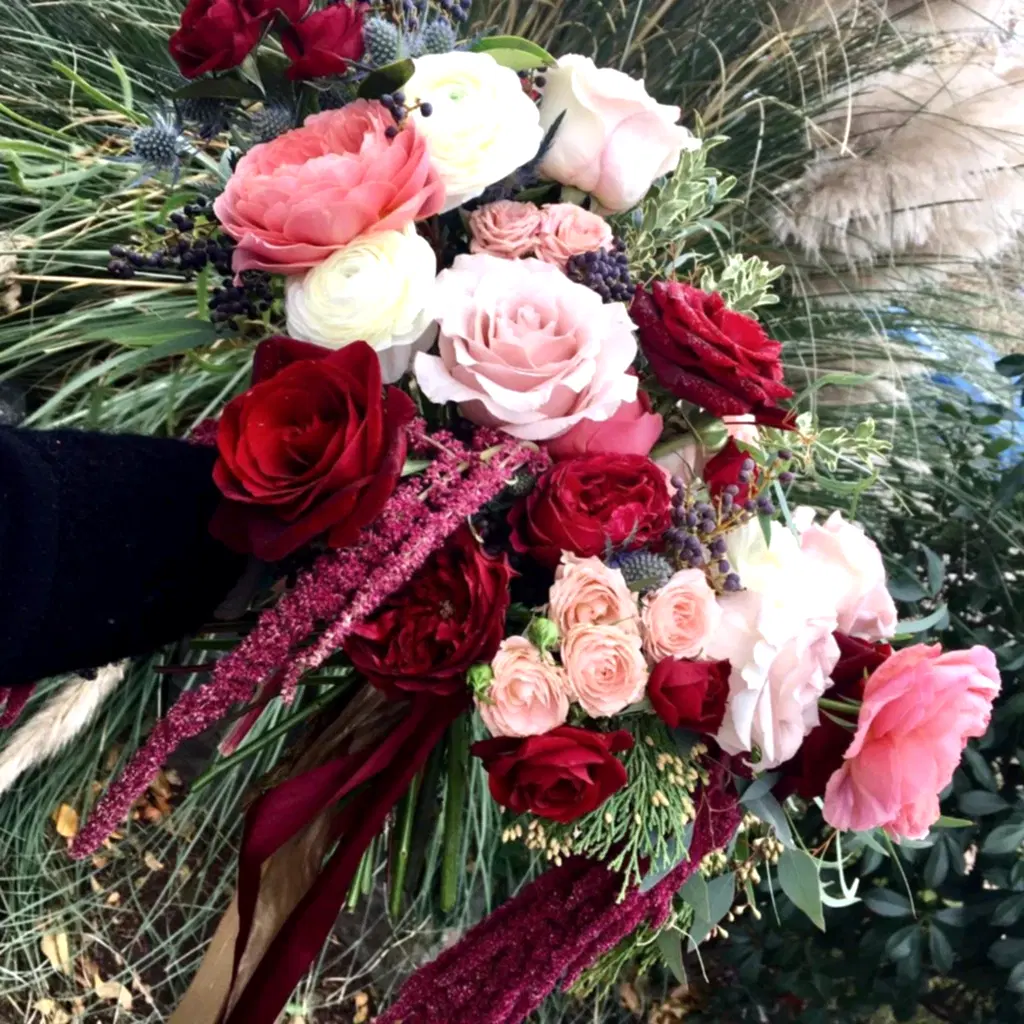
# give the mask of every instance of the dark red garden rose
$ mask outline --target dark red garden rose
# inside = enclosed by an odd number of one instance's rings
[[[350,68],[350,62],[359,59],[364,53],[363,28],[363,5],[350,6],[345,3],[336,3],[299,20],[293,21],[280,33],[283,50],[292,62],[287,75],[293,80],[306,79],[344,74]]]
[[[661,661],[653,668],[648,681],[647,695],[657,715],[671,728],[684,728],[707,734],[715,734],[721,726],[729,693],[729,678],[731,667],[728,661],[697,661],[669,658]]]
[[[756,320],[728,309],[721,296],[678,282],[653,282],[651,293],[638,286],[629,313],[638,327],[641,346],[661,384],[678,397],[702,407],[717,416],[753,413],[757,421],[782,425],[786,415],[776,402],[793,397],[793,392],[782,383],[781,344],[769,338]]]
[[[515,550],[528,554],[546,566],[557,566],[563,550],[585,557],[603,553],[608,545],[638,547],[658,539],[670,524],[670,496],[664,472],[645,456],[602,453],[567,460],[556,464],[542,475],[528,497],[514,506],[510,513],[511,541]]]
[[[396,486],[406,457],[406,426],[416,413],[412,401],[400,389],[383,387],[378,357],[370,346],[359,342],[334,351],[285,339],[272,339],[255,362],[261,380],[226,406],[217,429],[218,458],[213,477],[225,498],[211,522],[211,533],[230,547],[274,562],[322,535],[330,547],[343,547],[355,542],[360,530],[376,517]]]
[[[740,477],[745,462],[750,459],[749,453],[740,447],[731,436],[723,448],[706,462],[702,475],[712,497],[716,497],[722,493],[727,486],[736,485],[739,489],[735,496],[735,501],[740,504],[748,499],[750,490],[750,480],[746,483],[741,482]],[[756,465],[749,479],[756,480],[758,473]]]
[[[291,22],[297,21],[306,15],[310,7],[312,0],[240,0],[240,4],[254,17],[268,22],[278,13]]]
[[[392,698],[423,691],[445,696],[463,694],[469,696],[465,675],[474,664],[491,660],[504,636],[512,571],[504,554],[494,557],[486,554],[467,528],[462,528],[407,585],[390,598],[373,617],[359,625],[344,646],[356,669]]]
[[[627,731],[601,733],[569,726],[561,726],[545,734],[524,738],[499,738],[475,743],[471,751],[482,760],[488,773],[490,793],[498,803],[518,813],[527,812],[566,824],[596,809],[628,782],[625,767],[614,755],[632,748],[633,738]]]
[[[774,790],[780,799],[795,793],[808,800],[824,795],[828,780],[843,764],[844,756],[854,737],[854,732],[842,727],[819,711],[820,723],[805,738],[797,754],[780,768],[782,775]],[[832,634],[840,649],[840,657],[831,674],[833,685],[825,694],[828,699],[837,700],[843,698],[862,700],[867,678],[892,655],[892,649],[888,644],[874,643],[836,632]]]
[[[249,5],[239,0],[189,0],[178,29],[169,40],[169,52],[186,78],[195,78],[207,72],[227,70],[238,66],[259,42],[264,28],[264,21],[250,10]]]

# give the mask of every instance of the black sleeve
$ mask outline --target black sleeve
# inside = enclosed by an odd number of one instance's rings
[[[194,630],[208,620],[243,571],[246,559],[226,550],[209,536],[207,526],[219,496],[210,476],[216,453],[211,449],[175,440],[69,431],[28,431],[0,427],[0,686],[18,685],[63,672],[98,666],[123,657],[144,653]]]

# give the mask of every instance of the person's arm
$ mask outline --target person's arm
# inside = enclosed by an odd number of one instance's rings
[[[181,441],[72,431],[31,431],[0,427],[0,686],[17,686],[60,673],[93,667],[151,650],[194,630],[208,620],[244,570],[246,559],[223,548],[209,536],[207,526],[219,496],[211,476],[216,451]]]

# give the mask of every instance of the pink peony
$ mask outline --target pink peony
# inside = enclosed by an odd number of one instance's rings
[[[648,672],[639,634],[610,625],[582,625],[571,630],[563,639],[561,654],[572,694],[587,714],[593,717],[606,717],[616,714],[642,698],[646,687]]]
[[[477,701],[478,710],[485,725],[493,736],[510,736],[521,737],[543,734],[565,723],[569,709],[568,685],[564,671],[545,658],[529,640],[522,637],[512,637],[503,641],[491,664],[494,675],[487,699]]]
[[[644,648],[654,663],[670,657],[692,659],[700,657],[711,636],[715,633],[722,615],[715,596],[702,569],[683,569],[676,573],[664,587],[645,598],[641,614],[644,633]]]
[[[602,217],[570,202],[545,206],[541,212],[541,218],[537,234],[535,255],[543,261],[557,266],[564,271],[570,257],[612,246],[614,238],[611,228]]]
[[[875,671],[867,682],[856,733],[842,768],[831,776],[825,793],[824,818],[837,829],[866,831],[882,826],[891,836],[922,839],[940,815],[938,795],[950,782],[969,738],[982,736],[988,728],[993,701],[1000,691],[1000,677],[993,652],[983,646],[943,654],[940,645],[916,645],[898,651]]]
[[[630,591],[621,570],[608,568],[597,556],[582,558],[564,551],[549,594],[549,616],[556,624],[562,637],[576,626],[591,624],[615,625],[629,632],[639,632],[639,621],[636,596]]]
[[[434,403],[457,402],[463,415],[476,424],[496,427],[525,440],[550,440],[584,420],[605,421],[624,403],[636,399],[637,379],[628,372],[637,350],[632,323],[622,303],[605,304],[593,290],[568,280],[557,268],[533,258],[509,261],[486,254],[461,255],[437,277],[433,308],[440,327],[439,355],[417,354],[414,366],[416,379],[425,396]]]
[[[376,231],[400,230],[413,221],[439,212],[444,203],[444,188],[430,161],[425,141],[410,123],[391,140],[385,131],[395,124],[390,114],[377,101],[358,100],[342,108],[309,116],[301,127],[251,149],[240,161],[214,208],[225,231],[238,242],[233,261],[236,272],[254,268],[289,274],[314,266],[357,237]]]
[[[512,259],[532,255],[537,241],[537,232],[541,222],[541,211],[535,204],[501,200],[480,207],[469,215],[468,222],[472,239],[470,248],[473,253],[487,253],[501,258]]]
[[[650,399],[645,392],[639,390],[636,399],[629,402],[623,402],[609,419],[601,422],[587,419],[581,421],[565,433],[546,443],[547,452],[557,461],[597,453],[648,455],[660,437],[663,427],[663,416],[651,411]]]
[[[840,511],[835,511],[823,525],[812,525],[801,534],[801,548],[816,564],[816,571],[825,573],[835,591],[839,631],[848,635],[878,642],[894,635],[897,619],[895,604],[886,587],[886,575],[881,555],[877,546],[859,526],[846,521]]]

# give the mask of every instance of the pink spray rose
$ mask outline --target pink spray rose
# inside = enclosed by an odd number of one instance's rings
[[[605,304],[597,293],[571,281],[555,267],[532,258],[511,261],[484,254],[458,256],[451,268],[441,272],[436,281],[433,309],[440,328],[438,355],[417,354],[414,366],[416,379],[425,396],[434,403],[457,402],[463,415],[476,424],[501,428],[513,436],[527,440],[547,440],[564,433],[583,420],[605,421],[624,403],[636,399],[638,379],[627,372],[637,352],[632,323],[622,303]]]
[[[648,394],[638,390],[636,400],[623,402],[609,419],[599,422],[588,419],[582,420],[565,433],[547,443],[546,448],[553,459],[562,460],[597,453],[648,455],[658,441],[663,428],[663,417],[653,412]]]
[[[628,632],[640,632],[636,595],[631,592],[620,570],[609,568],[596,556],[581,558],[569,552],[564,552],[549,594],[549,617],[557,624],[560,635],[565,636],[576,626],[591,624],[615,625]]]
[[[614,239],[613,232],[604,218],[570,202],[546,205],[541,212],[541,218],[537,233],[535,255],[543,261],[555,265],[564,271],[570,257],[612,246]]]
[[[940,815],[938,794],[950,783],[968,739],[982,736],[988,728],[992,705],[1002,686],[994,654],[983,646],[943,654],[940,645],[916,645],[897,651],[871,675],[867,683],[853,742],[846,753],[844,766],[830,777],[825,793],[824,818],[837,829],[865,831],[882,826],[891,836],[922,839]]]
[[[604,717],[616,714],[644,697],[648,673],[638,634],[609,625],[583,625],[573,629],[562,639],[562,657],[572,694],[587,714],[593,717]]]
[[[393,139],[387,137],[387,128],[395,126],[392,116],[376,101],[358,100],[342,108],[309,116],[301,127],[255,147],[242,157],[214,207],[225,231],[238,242],[233,261],[236,272],[253,268],[289,274],[317,265],[342,246],[369,232],[400,230],[413,221],[440,212],[444,201],[444,187],[431,163],[425,140],[410,123]]]
[[[535,204],[503,200],[481,206],[469,215],[469,228],[472,238],[470,247],[472,253],[487,253],[505,259],[514,259],[532,255],[537,241],[537,234],[541,221],[541,211]]]
[[[835,590],[839,631],[848,635],[873,641],[885,640],[894,634],[897,620],[895,605],[886,587],[886,576],[881,554],[877,546],[860,527],[845,520],[838,509],[821,525],[812,525],[801,534],[801,548],[816,564],[817,570],[826,573]]]
[[[543,734],[565,723],[569,709],[568,684],[564,671],[542,656],[539,650],[525,637],[515,636],[503,641],[491,664],[494,674],[487,700],[478,700],[477,706],[483,722],[493,736],[510,736],[521,737]]]
[[[645,597],[642,612],[645,651],[655,663],[671,657],[692,659],[699,657],[718,626],[722,615],[715,596],[702,569],[685,569],[676,573],[663,588]]]

